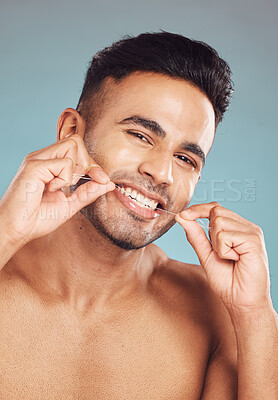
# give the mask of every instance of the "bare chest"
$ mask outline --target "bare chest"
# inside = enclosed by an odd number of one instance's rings
[[[208,341],[204,332],[196,324],[189,320],[182,321],[173,315],[150,308],[147,312],[135,310],[127,315],[106,318],[100,315],[89,325],[79,325],[75,319],[44,308],[39,308],[30,301],[23,304],[9,303],[1,306],[0,337],[0,400],[44,400],[48,399],[55,400],[97,400],[150,399],[195,400],[199,399],[205,374],[209,350]]]

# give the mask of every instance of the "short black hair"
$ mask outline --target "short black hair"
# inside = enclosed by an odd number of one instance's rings
[[[102,84],[107,77],[112,77],[117,84],[130,74],[137,71],[158,73],[175,78],[184,79],[192,84],[208,97],[214,109],[215,115],[215,129],[229,106],[233,90],[230,66],[218,54],[216,50],[204,42],[190,39],[181,35],[163,31],[151,33],[144,33],[135,37],[129,35],[98,52],[93,57],[88,69],[82,92],[76,109],[86,117],[88,104],[92,105],[94,97],[97,94],[100,101]]]

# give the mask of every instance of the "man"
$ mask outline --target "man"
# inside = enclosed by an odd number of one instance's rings
[[[65,400],[74,399],[231,400],[278,399],[278,332],[277,315],[272,306],[267,258],[262,231],[258,226],[216,203],[189,206],[206,157],[212,145],[216,128],[228,106],[232,90],[228,66],[209,45],[165,32],[125,38],[95,55],[89,68],[77,110],[67,108],[60,116],[57,128],[57,143],[28,154],[0,203],[1,250],[0,312],[1,316],[0,345],[0,399],[38,399]],[[198,255],[201,266],[172,261],[152,242],[166,232],[176,221],[184,227],[187,238]],[[209,240],[196,218],[209,218]]]

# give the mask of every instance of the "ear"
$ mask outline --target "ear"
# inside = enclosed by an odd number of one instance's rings
[[[70,108],[68,108],[63,111],[58,120],[57,127],[57,141],[61,140],[73,134],[79,134],[83,139],[85,132],[85,122],[83,118],[79,113],[79,112],[74,109]]]

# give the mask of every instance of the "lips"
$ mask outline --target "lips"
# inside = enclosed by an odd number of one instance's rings
[[[151,194],[145,190],[137,187],[133,185],[118,183],[114,192],[116,196],[121,202],[124,206],[138,215],[144,218],[149,219],[153,219],[158,217],[161,213],[161,209],[157,208],[157,206],[164,207],[165,203],[161,197],[157,195]]]

